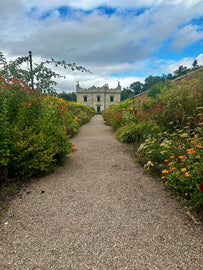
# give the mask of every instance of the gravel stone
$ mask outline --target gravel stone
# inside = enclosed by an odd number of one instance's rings
[[[35,180],[10,202],[9,210],[4,213],[0,227],[0,270],[70,270],[117,270],[153,270],[157,269],[170,270],[202,270],[202,236],[200,228],[191,221],[183,208],[178,201],[174,199],[163,189],[163,185],[156,179],[147,174],[138,164],[133,163],[131,156],[126,153],[128,146],[117,141],[110,127],[105,126],[101,116],[97,115],[90,122],[82,127],[79,134],[72,140],[78,150],[66,162],[65,166],[57,168],[54,174]]]

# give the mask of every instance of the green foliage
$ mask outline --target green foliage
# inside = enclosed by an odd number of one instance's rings
[[[150,97],[154,99],[155,98],[158,96],[165,85],[165,84],[164,82],[161,82],[157,83],[150,88],[148,92],[148,97]]]
[[[132,90],[134,95],[136,95],[142,93],[143,91],[144,84],[139,82],[140,81],[135,81],[137,82],[132,83],[129,88]]]
[[[137,95],[146,91],[148,91],[148,96],[152,98],[154,98],[159,94],[161,89],[163,88],[164,84],[166,84],[170,81],[181,76],[183,76],[190,72],[194,71],[198,69],[202,68],[202,66],[197,64],[197,60],[194,60],[192,64],[191,68],[188,68],[183,66],[179,66],[177,70],[175,70],[173,74],[170,73],[166,75],[167,74],[162,74],[162,76],[154,76],[150,75],[146,78],[144,83],[142,83],[138,81],[131,83],[129,87],[125,88],[121,91],[121,101],[123,101],[127,99],[130,99]]]
[[[60,93],[57,95],[57,96],[64,99],[64,100],[68,101],[72,101],[76,102],[77,101],[77,97],[75,92],[71,92],[67,93],[64,91]]]
[[[41,175],[51,170],[56,164],[61,162],[67,155],[76,150],[69,140],[70,137],[77,133],[80,126],[91,118],[95,113],[93,109],[71,102],[67,102],[60,98],[42,94],[32,90],[22,81],[12,79],[8,80],[0,77],[0,124],[0,172],[7,166],[9,176],[23,179]]]
[[[124,88],[125,89],[121,90],[121,101],[124,101],[128,99],[132,99],[133,98],[133,94],[132,90]]]
[[[156,89],[154,99],[150,98],[141,104],[132,100],[128,100],[112,107],[108,110],[102,113],[106,124],[111,125],[116,131],[116,136],[121,142],[132,143],[137,142],[141,143],[137,151],[137,159],[145,168],[159,175],[167,185],[171,187],[178,195],[183,197],[188,205],[192,208],[203,205],[203,132],[202,128],[203,110],[203,69],[200,68],[186,77],[166,84],[159,83],[152,88]],[[117,117],[118,113],[122,114],[120,118]]]
[[[132,122],[123,126],[116,131],[116,136],[120,141],[125,143],[138,142],[143,142],[150,134],[154,133],[154,134],[159,132],[160,131],[156,123],[152,121],[148,121],[146,122],[145,121],[138,123]]]

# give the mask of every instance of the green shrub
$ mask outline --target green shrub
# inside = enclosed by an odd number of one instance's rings
[[[116,137],[122,142],[126,143],[139,142],[143,142],[148,136],[153,134],[157,134],[160,130],[156,123],[153,121],[149,121],[147,122],[141,122],[137,124],[135,123],[131,123],[124,126],[120,128],[116,131]]]
[[[73,144],[69,141],[70,137],[78,132],[80,125],[88,121],[93,116],[95,112],[86,106],[82,106],[76,103],[69,103],[60,98],[41,94],[37,91],[32,91],[24,82],[13,79],[6,80],[0,77],[0,166],[0,172],[1,178],[7,168],[9,176],[20,178],[28,178],[40,175],[52,169],[56,164],[61,162],[67,155],[76,150]]]

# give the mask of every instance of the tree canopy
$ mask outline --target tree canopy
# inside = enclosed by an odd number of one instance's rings
[[[184,75],[188,73],[189,72],[196,70],[201,67],[203,66],[199,65],[198,66],[197,60],[194,60],[191,68],[187,68],[186,66],[180,65],[177,70],[174,71],[172,75],[171,73],[167,74],[162,74],[162,76],[154,76],[150,75],[145,79],[144,83],[142,83],[138,81],[131,83],[129,87],[125,88],[121,91],[121,101],[131,98],[138,94],[148,91],[148,96],[152,98],[155,98],[160,92],[161,88],[169,81]]]

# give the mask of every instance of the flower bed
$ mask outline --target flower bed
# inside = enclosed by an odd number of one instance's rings
[[[60,98],[47,95],[43,95],[36,91],[31,90],[23,81],[12,79],[5,80],[3,77],[0,77],[0,171],[1,181],[6,180],[7,174],[11,177],[19,178],[23,179],[41,175],[51,170],[55,165],[59,163],[69,154],[76,151],[75,147],[70,141],[70,137],[77,133],[80,126],[91,119],[95,112],[90,108],[74,103],[69,103]]]
[[[147,169],[159,175],[166,185],[171,187],[175,191],[178,196],[182,196],[185,200],[188,206],[192,208],[203,205],[203,150],[202,133],[203,105],[202,101],[203,85],[203,69],[200,69],[189,78],[179,81],[173,81],[162,89],[160,94],[154,99],[149,99],[145,102],[141,103],[135,100],[129,100],[113,106],[103,113],[104,120],[107,125],[111,125],[116,132],[116,136],[120,141],[128,143],[139,142],[140,144],[136,155],[139,162]]]

